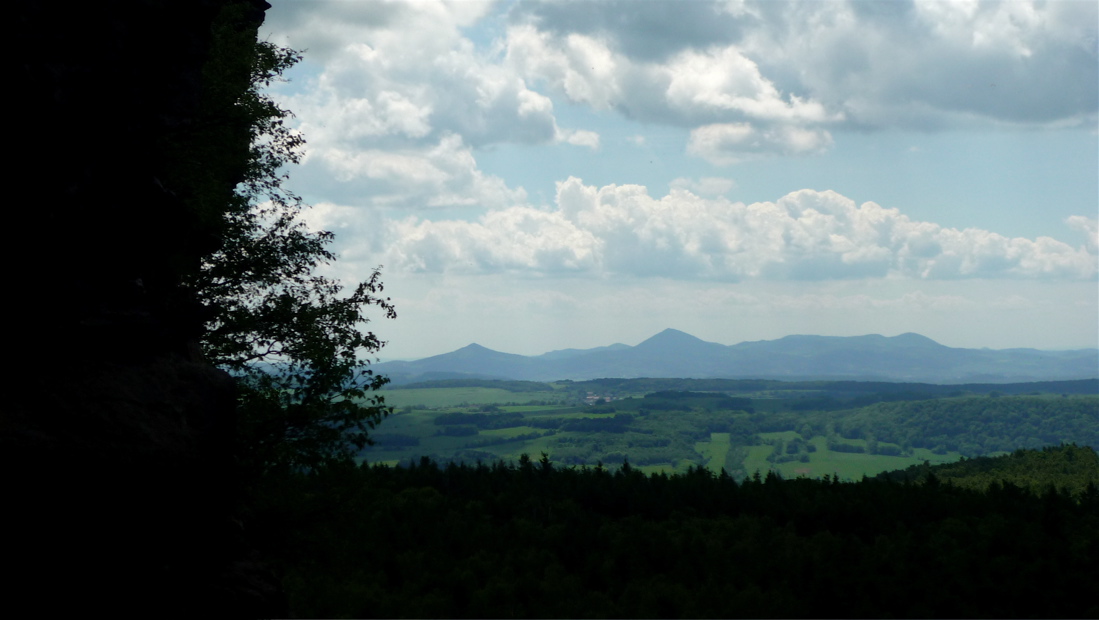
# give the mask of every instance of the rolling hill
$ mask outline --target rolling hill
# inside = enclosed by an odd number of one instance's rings
[[[989,383],[1099,378],[1099,349],[1048,351],[1032,349],[971,349],[947,347],[919,334],[909,333],[891,337],[872,335],[847,337],[794,335],[775,340],[724,345],[708,342],[681,331],[668,328],[635,346],[618,344],[590,349],[567,349],[534,356],[501,353],[473,343],[453,352],[413,361],[396,361],[377,364],[375,370],[390,377],[394,383],[455,378],[490,378],[539,381],[582,380],[606,377],[746,378],[860,380],[948,383],[984,382]]]

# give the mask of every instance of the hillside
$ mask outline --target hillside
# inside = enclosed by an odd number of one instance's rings
[[[1036,450],[1017,450],[1010,454],[994,457],[964,458],[958,462],[935,465],[925,464],[912,466],[906,469],[878,474],[877,479],[926,483],[931,475],[942,483],[947,483],[962,488],[984,491],[996,485],[1012,485],[1036,495],[1044,494],[1051,488],[1074,497],[1093,496],[1099,502],[1099,454],[1091,447],[1069,444]]]

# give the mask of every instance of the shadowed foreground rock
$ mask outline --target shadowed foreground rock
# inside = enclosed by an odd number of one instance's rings
[[[192,129],[202,98],[201,79],[210,46],[211,24],[231,0],[63,2],[23,1],[14,3],[10,23],[16,39],[15,120],[7,146],[18,158],[9,200],[9,229],[17,234],[7,297],[10,330],[8,392],[0,427],[9,546],[3,554],[10,608],[27,611],[165,615],[287,615],[279,584],[245,544],[241,526],[233,517],[239,495],[232,460],[235,396],[232,378],[203,361],[196,345],[204,322],[200,307],[179,286],[182,276],[218,244],[216,217],[193,213],[177,188],[164,185],[175,162],[166,146]],[[268,5],[263,0],[247,0],[236,27],[256,30]]]

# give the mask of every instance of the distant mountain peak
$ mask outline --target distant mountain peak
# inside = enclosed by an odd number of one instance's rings
[[[947,347],[919,334],[840,336],[794,335],[770,341],[745,342],[730,346],[707,341],[669,327],[633,347],[620,344],[583,350],[564,349],[533,357],[499,352],[474,343],[449,353],[414,361],[380,363],[374,370],[390,375],[412,378],[420,376],[483,377],[530,380],[587,379],[599,377],[681,377],[822,378],[873,381],[894,380],[909,382],[985,382],[1062,380],[1094,377],[1099,363],[1099,348],[1072,352],[1054,352],[1018,349],[998,351]]]
[[[915,341],[928,342],[935,342],[935,344],[939,344],[927,336],[913,332],[904,332],[904,333],[896,335],[892,337],[899,337],[899,339]]]
[[[724,346],[705,341],[685,332],[676,329],[668,328],[638,344],[635,349],[642,351],[671,350],[669,349],[681,350],[685,348],[694,349],[701,347],[722,347]]]
[[[653,341],[671,341],[700,340],[696,337],[685,332],[671,328],[667,328],[645,340],[641,344]]]
[[[509,356],[510,354],[503,353],[496,351],[475,343],[471,344],[451,352],[425,359],[442,359],[451,358],[465,360],[482,360],[500,357],[501,356]]]
[[[893,337],[893,341],[902,342],[908,344],[917,344],[941,347],[945,346],[930,338],[914,332],[906,332]]]

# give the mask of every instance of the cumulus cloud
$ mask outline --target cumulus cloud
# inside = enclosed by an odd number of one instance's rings
[[[521,188],[513,189],[498,177],[486,174],[478,168],[471,149],[455,134],[446,134],[435,144],[413,147],[384,149],[370,148],[353,149],[334,146],[323,149],[311,149],[302,169],[295,174],[298,179],[314,175],[314,182],[323,184],[329,198],[338,202],[412,209],[463,206],[474,206],[486,208],[502,208],[526,202],[526,192]]]
[[[539,29],[534,23],[517,23],[507,30],[507,62],[517,73],[573,101],[599,109],[615,109],[634,119],[693,127],[688,151],[720,166],[763,156],[821,153],[833,144],[829,132],[821,127],[842,120],[842,113],[827,110],[820,102],[782,92],[760,72],[759,65],[734,46],[715,46],[700,50],[687,47],[665,57],[654,58],[629,56],[613,38],[619,31],[587,33]]]
[[[1084,2],[1007,1],[1003,2],[888,2],[800,3],[796,10],[764,3],[752,5],[766,26],[750,30],[740,43],[747,55],[760,61],[766,74],[787,87],[802,89],[828,108],[843,112],[846,120],[855,126],[936,128],[981,123],[1006,123],[1033,126],[1095,124],[1099,102],[1099,76],[1096,44],[1097,4]]]
[[[613,41],[577,33],[557,34],[539,30],[531,23],[510,27],[507,37],[507,61],[517,72],[562,94],[572,101],[586,104],[596,109],[616,109],[633,118],[684,125],[706,122],[750,119],[762,122],[798,123],[835,121],[841,117],[828,112],[820,103],[780,92],[759,70],[757,64],[734,47],[719,47],[703,50],[686,49],[669,58],[652,61],[633,58],[613,49]]]
[[[697,179],[692,179],[681,177],[675,179],[669,184],[671,188],[686,190],[700,196],[712,197],[724,195],[736,187],[736,182],[731,179],[719,177],[705,177]]]
[[[459,133],[467,144],[479,145],[497,142],[544,143],[553,141],[557,130],[551,99],[528,88],[524,78],[477,52],[471,42],[445,30],[429,41],[421,41],[420,20],[412,19],[397,30],[374,31],[366,27],[359,31],[347,32],[345,44],[327,59],[319,76],[314,78],[307,93],[286,100],[300,118],[314,148],[385,143],[415,144],[431,142],[446,133]]]
[[[274,11],[267,27],[277,34],[275,41],[306,51],[307,87],[275,94],[282,104],[296,113],[299,128],[309,143],[303,167],[294,177],[333,185],[325,199],[395,207],[421,207],[477,205],[493,209],[523,201],[524,193],[477,169],[472,150],[496,143],[547,144],[562,142],[596,149],[600,138],[594,131],[559,127],[550,98],[529,88],[525,79],[493,55],[492,49],[479,49],[462,31],[483,19],[493,4],[485,2],[347,2],[322,0],[287,4]]]
[[[1082,232],[1085,236],[1085,246],[1090,253],[1099,253],[1099,219],[1076,215],[1066,219],[1066,223],[1071,227]]]
[[[527,207],[515,207],[510,209],[490,212],[476,222],[454,221],[416,221],[411,219],[398,223],[394,229],[401,239],[391,251],[394,263],[407,270],[431,272],[451,271],[460,273],[477,272],[523,271],[538,273],[592,271],[600,242],[590,232],[579,229],[557,215]]]
[[[573,33],[558,37],[539,31],[531,25],[519,25],[509,29],[507,43],[507,61],[519,73],[543,81],[575,102],[585,103],[597,109],[607,109],[619,101],[621,89],[619,81],[631,67],[626,59],[613,53],[602,41],[582,34]]]
[[[840,119],[838,114],[829,114],[819,102],[805,100],[796,96],[784,98],[772,82],[762,75],[757,64],[734,46],[699,51],[687,50],[677,55],[661,67],[658,73],[666,73],[667,85],[664,96],[670,108],[677,110],[689,118],[727,118],[731,115],[769,121],[798,122],[819,122]]]
[[[557,132],[557,141],[566,143],[578,146],[582,146],[597,150],[600,144],[600,137],[598,133],[592,131],[580,130],[563,130],[559,129]]]
[[[702,158],[716,165],[727,165],[764,156],[773,155],[795,156],[820,153],[832,146],[832,135],[824,130],[816,130],[790,126],[780,126],[767,129],[760,129],[746,123],[728,123],[702,126],[691,131],[687,149],[688,153]]]
[[[991,122],[1038,126],[1095,123],[1099,100],[1098,5],[1088,2],[917,3],[860,1],[819,3],[740,0],[725,2],[527,2],[506,6],[487,2],[354,2],[320,0],[284,3],[271,12],[269,27],[278,42],[307,50],[308,88],[278,96],[296,115],[309,144],[304,168],[294,177],[328,185],[325,200],[407,208],[476,205],[499,210],[525,202],[525,192],[479,170],[473,152],[497,143],[567,144],[599,150],[602,136],[590,129],[559,126],[552,96],[633,119],[690,128],[686,152],[718,166],[765,157],[814,155],[831,149],[834,133],[852,127],[936,127],[954,123]],[[474,43],[469,32],[489,22],[499,25],[498,39]],[[721,195],[712,191],[682,186],[699,195]],[[641,146],[646,138],[636,134],[625,139]],[[506,11],[506,22],[493,21]]]
[[[325,61],[337,58],[348,46],[367,41],[382,49],[406,48],[410,53],[428,56],[448,50],[462,38],[461,30],[472,25],[484,17],[493,8],[491,0],[464,0],[458,3],[439,0],[360,2],[348,2],[344,0],[310,0],[306,2],[279,3],[276,9],[267,12],[263,30],[272,32],[276,43],[310,51],[308,56]]]
[[[473,150],[497,144],[569,144],[598,150],[602,137],[590,128],[560,126],[551,96],[641,121],[689,128],[688,153],[718,166],[764,157],[814,155],[830,149],[835,132],[853,127],[940,127],[954,124],[1009,123],[1034,126],[1096,124],[1099,97],[1098,6],[1091,2],[981,2],[977,3],[701,1],[599,2],[524,2],[507,6],[485,2],[357,2],[320,0],[279,4],[267,26],[277,42],[307,50],[307,88],[278,96],[296,114],[309,146],[303,178],[338,180],[330,200],[413,207],[480,204],[497,209],[521,200],[523,192],[477,170]]]
[[[937,127],[984,122],[1030,125],[1095,125],[1099,104],[1099,60],[1097,50],[1099,11],[1093,2],[1010,1],[1006,2],[778,2],[759,0],[685,3],[667,0],[640,3],[521,3],[512,9],[507,43],[509,60],[524,74],[577,101],[599,108],[615,108],[634,118],[680,124],[763,122],[798,125],[843,123],[858,127]]]
[[[933,223],[914,221],[898,211],[869,202],[859,204],[833,191],[800,190],[772,202],[745,204],[721,198],[704,198],[677,187],[661,199],[651,197],[645,187],[633,185],[588,186],[575,177],[558,184],[555,208],[549,211],[520,206],[493,212],[475,221],[429,221],[409,219],[400,223],[397,242],[390,248],[390,264],[415,272],[512,272],[534,274],[572,273],[599,276],[675,277],[702,280],[821,280],[881,277],[924,279],[996,278],[1047,278],[1090,279],[1097,275],[1096,253],[1046,237],[1010,238],[985,230],[944,228]]]
[[[520,24],[533,23],[540,29],[559,37],[574,33],[596,38],[612,38],[616,48],[627,56],[652,61],[659,61],[682,50],[686,40],[695,45],[705,47],[734,40],[745,27],[741,12],[720,2],[692,2],[651,0],[641,3],[631,0],[601,0],[597,2],[572,3],[549,0],[534,0],[515,5],[510,14],[512,22]]]

